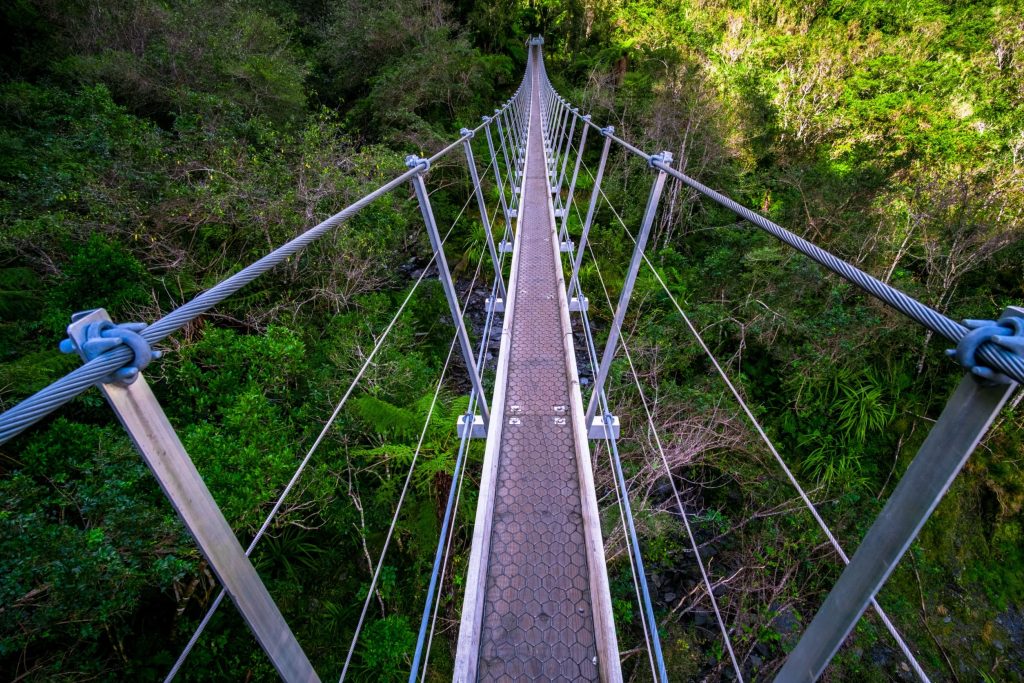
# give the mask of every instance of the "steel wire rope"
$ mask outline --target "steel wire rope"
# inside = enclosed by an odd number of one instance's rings
[[[434,609],[428,639],[426,643],[422,667],[422,677],[425,679],[436,621],[441,600],[439,596],[434,605]],[[447,566],[454,536],[454,532],[448,534],[438,583],[443,588]],[[467,468],[463,467],[458,480],[451,524],[454,528],[455,520],[461,498],[462,486]],[[494,315],[492,306],[485,324],[481,342],[481,352],[478,360],[482,360],[483,352],[486,348],[488,341],[488,330],[490,321]],[[485,251],[482,251],[469,291],[470,296],[481,270]],[[492,289],[492,296],[496,295],[497,289],[497,281],[496,279]],[[481,378],[483,374],[483,368],[478,361]],[[466,433],[470,433],[470,428],[466,428]]]
[[[797,235],[724,195],[706,186],[660,160],[655,158],[611,133],[610,138],[628,151],[645,160],[655,168],[665,172],[685,185],[730,211],[854,285],[910,318],[932,332],[937,333],[956,345],[971,331],[967,327]],[[992,343],[985,343],[978,348],[977,353],[990,366],[1018,382],[1024,382],[1024,358]],[[600,127],[591,121],[586,124],[600,131]]]
[[[159,342],[259,277],[301,251],[377,199],[399,187],[422,171],[414,167],[377,188],[328,218],[250,264],[149,325],[139,333],[149,345]],[[134,353],[123,344],[87,362],[0,414],[0,444],[5,443],[58,408],[82,393],[131,360]],[[459,146],[468,136],[461,137],[429,157],[428,162],[432,164]],[[521,84],[514,96],[499,111],[505,111],[523,91]],[[473,134],[487,126],[488,121],[471,130]]]
[[[639,543],[628,498],[628,485],[622,470],[616,440],[606,427],[605,439],[616,497],[623,529],[640,616],[642,629],[653,678],[657,683],[659,676],[667,682],[667,672],[657,630],[656,618],[650,598],[642,563]],[[581,303],[580,312],[592,365],[595,369],[599,363],[586,306]],[[606,392],[602,389],[598,397],[607,426],[611,414]],[[575,280],[578,301],[584,301],[578,276]],[[572,196],[569,201],[582,224],[581,214]],[[573,264],[575,249],[570,245],[570,260]],[[643,581],[643,591],[640,587],[640,577]],[[565,239],[569,239],[567,228]]]
[[[419,436],[416,448],[397,503],[372,579],[347,654],[339,681],[344,681],[370,604],[373,598],[387,551],[389,547],[415,468],[440,392],[449,365],[458,339],[457,332],[452,340],[444,365],[429,406],[423,427]]]
[[[316,451],[320,445],[356,386],[371,363],[434,262],[437,258],[433,254],[421,273],[391,320],[375,343],[373,348],[347,389],[293,475],[287,484],[268,515],[245,551],[247,557],[251,554],[269,527]],[[168,683],[174,679],[203,632],[224,599],[226,592],[223,586],[164,680]],[[464,205],[441,241],[442,248],[474,195],[471,191]]]
[[[638,391],[663,464],[671,486],[674,498],[678,507],[707,592],[735,672],[740,683],[742,683],[744,679],[729,636],[727,627],[713,593],[713,586],[708,573],[676,485],[658,433],[654,425],[651,413],[628,348],[625,335],[621,335],[620,340],[623,350],[631,368]],[[610,310],[614,311],[613,305],[591,244],[587,244],[588,249]]]
[[[641,626],[649,661],[653,680],[658,681],[658,671],[648,631],[648,625],[631,545],[631,538],[629,534],[615,468],[612,460],[613,452],[609,430],[605,430],[605,440],[617,506],[623,531],[627,557],[629,561],[631,575],[636,595],[638,611],[641,621]],[[587,345],[587,352],[592,368],[597,368],[599,361],[586,308],[581,304],[579,312]],[[606,393],[602,390],[599,398],[604,416],[610,412]],[[582,219],[574,196],[570,196],[568,202],[582,223]],[[583,301],[582,288],[578,278],[576,284],[576,293],[579,301]],[[570,262],[574,262],[575,247],[570,247]],[[573,296],[570,291],[567,296]]]
[[[845,564],[849,564],[849,558],[832,532],[776,448],[743,398],[674,296],[668,288],[661,276],[644,253],[643,259],[699,344],[773,456],[836,552]],[[928,677],[905,641],[893,623],[874,597],[871,598],[871,605],[893,638],[920,680],[929,683]],[[635,238],[600,186],[599,192],[626,233],[635,244]],[[584,168],[593,180],[594,176],[584,162]]]
[[[414,683],[421,667],[425,675],[433,633],[433,625],[437,612],[433,611],[434,619],[430,619],[432,607],[440,602],[439,597],[436,604],[434,598],[439,582],[443,582],[448,557],[446,548],[449,548],[453,535],[448,532],[449,527],[454,525],[454,516],[457,511],[465,472],[464,459],[472,433],[477,397],[474,389],[471,393],[464,420],[465,426],[454,468],[452,486],[446,508],[428,590],[409,677],[409,683]],[[485,320],[485,325],[478,354],[477,365],[480,379],[482,380],[485,368],[485,361],[490,327],[496,314],[496,307],[492,305]],[[492,303],[497,295],[497,277],[492,287]],[[503,252],[499,257],[499,272],[502,271],[505,256]],[[431,623],[430,642],[426,641],[428,619]],[[497,218],[498,206],[492,215]],[[481,263],[484,254],[485,250],[481,255]],[[457,482],[454,474],[458,473]]]
[[[453,354],[458,337],[458,331],[453,338],[442,373],[434,393],[424,426],[422,430],[392,520],[379,557],[375,571],[349,648],[340,678],[339,683],[344,681],[370,604],[396,524],[410,484],[413,473],[433,412],[447,368]],[[463,310],[465,310],[473,291],[486,250],[482,250],[474,276],[463,304]],[[496,210],[493,217],[497,216]]]

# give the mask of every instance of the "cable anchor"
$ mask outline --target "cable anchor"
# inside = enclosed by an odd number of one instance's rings
[[[978,351],[985,343],[993,343],[1009,352],[1024,357],[1024,318],[1010,315],[1002,317],[998,321],[969,319],[962,322],[971,331],[959,340],[956,349],[950,349],[946,351],[947,356],[953,358],[976,377],[992,384],[1008,384],[1014,380],[980,363],[976,357]]]
[[[419,157],[416,155],[413,154],[406,156],[405,161],[406,166],[411,169],[421,166],[421,173],[426,173],[430,168],[430,161],[427,159]]]
[[[125,387],[130,385],[136,381],[141,371],[145,369],[153,359],[159,358],[162,354],[152,349],[148,341],[138,333],[149,326],[144,323],[131,323],[115,324],[107,319],[90,323],[86,327],[82,343],[78,346],[69,332],[69,338],[60,341],[60,349],[64,354],[81,353],[85,360],[89,361],[119,346],[127,346],[133,353],[133,358],[128,364],[103,378],[100,382]],[[102,309],[94,309],[73,314],[72,323],[76,322]]]

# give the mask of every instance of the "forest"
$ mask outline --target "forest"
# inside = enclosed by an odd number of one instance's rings
[[[523,78],[527,36],[543,33],[546,71],[562,95],[644,151],[672,151],[676,167],[954,319],[992,319],[1024,298],[1024,5],[1016,0],[368,0],[8,0],[0,9],[0,322],[0,410],[5,410],[81,364],[57,349],[73,312],[103,306],[117,322],[151,322],[406,170],[404,156],[437,152],[511,96]],[[898,481],[963,373],[943,352],[950,345],[681,184],[669,182],[648,249],[650,261],[724,366],[838,538],[852,553]],[[632,356],[614,364],[608,395],[622,421],[621,447],[671,681],[730,681],[734,678],[629,369],[635,365],[748,680],[771,680],[839,575],[842,565],[650,271],[641,271],[624,331]],[[211,571],[100,393],[92,389],[0,449],[0,677],[13,682],[163,680],[220,589]],[[427,420],[419,462],[352,661],[352,680],[406,680],[458,447],[454,426],[468,399],[465,371],[447,363],[453,330],[441,286],[426,276],[252,558],[299,641],[324,679],[340,674],[422,424]],[[145,375],[244,548],[432,255],[414,194],[401,189],[376,202],[324,239],[164,341]],[[1024,681],[1024,394],[1017,391],[878,597],[933,681]],[[605,335],[633,245],[622,229],[640,221],[651,178],[638,160],[612,154],[603,186],[611,206],[599,209],[591,236],[595,256],[580,273],[600,340]],[[431,201],[441,227],[455,225],[445,251],[474,319],[490,281],[477,216],[459,211],[468,200],[466,165],[454,156],[430,169]],[[651,676],[607,457],[596,444],[593,462],[625,680]],[[188,681],[273,681],[278,676],[234,607],[226,603],[211,622],[178,675]],[[425,680],[451,680],[483,447],[473,442]],[[830,681],[916,680],[879,619],[866,614],[823,678]],[[586,170],[576,188],[584,203],[594,182]],[[594,170],[599,149],[589,149],[583,163]],[[486,146],[477,139],[478,167],[487,162]]]

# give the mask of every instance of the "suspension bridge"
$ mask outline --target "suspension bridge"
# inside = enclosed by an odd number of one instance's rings
[[[223,586],[165,680],[173,680],[226,596],[230,598],[284,681],[321,680],[248,558],[274,520],[429,270],[437,271],[455,330],[444,371],[458,352],[472,384],[468,409],[456,424],[459,446],[409,676],[410,683],[425,676],[452,545],[454,514],[460,500],[470,440],[486,439],[455,661],[454,681],[622,681],[622,674],[594,481],[591,442],[604,444],[625,536],[651,678],[669,681],[618,446],[620,427],[606,392],[613,361],[621,351],[634,382],[668,482],[722,640],[725,665],[740,682],[752,676],[732,645],[733,629],[704,562],[622,328],[639,271],[647,267],[846,568],[774,678],[783,682],[817,680],[865,611],[874,611],[920,681],[929,677],[875,596],[1024,376],[1024,308],[1009,307],[994,320],[954,321],[675,169],[669,152],[646,153],[591,120],[559,95],[546,76],[540,37],[530,40],[526,73],[515,94],[481,124],[429,158],[408,157],[408,171],[151,324],[114,324],[102,308],[74,315],[62,350],[80,355],[84,365],[0,415],[0,444],[10,440],[80,394],[98,385]],[[682,183],[951,342],[964,376],[906,472],[852,557],[845,552],[726,372],[644,252],[666,182]],[[328,233],[380,197],[411,184],[434,255],[375,344],[247,548],[240,545],[141,373],[157,354],[152,346]],[[432,163],[462,152],[472,184],[466,205],[477,203],[486,243],[475,273],[489,259],[494,275],[478,349],[474,347],[443,249],[456,224],[442,234],[431,208],[427,180]],[[595,341],[580,272],[587,254],[597,266],[588,238],[597,209],[607,205],[634,248],[616,304],[605,287],[591,295],[607,304],[613,319],[602,350]],[[649,195],[640,225],[628,226],[605,195],[601,182],[612,149],[644,159],[651,173]],[[345,681],[430,421],[428,414],[339,676]],[[484,384],[489,339],[500,338],[490,395]],[[594,374],[585,402],[577,362],[577,342]],[[590,201],[577,203],[576,186],[582,172],[590,178]],[[482,181],[489,174],[498,191],[496,207],[487,206]],[[595,170],[583,161],[588,142],[601,144]],[[472,147],[487,141],[482,174]],[[580,234],[570,234],[569,215],[579,218]],[[432,413],[444,379],[443,373],[433,397]]]

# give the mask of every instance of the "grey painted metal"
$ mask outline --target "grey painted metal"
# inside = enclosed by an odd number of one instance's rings
[[[508,170],[513,174],[516,183],[518,183],[518,179],[521,174],[521,151],[519,142],[521,135],[518,125],[518,119],[511,110],[506,110],[503,124],[503,128],[507,136],[514,168]]]
[[[479,398],[480,409],[484,422],[489,422],[489,411],[477,365],[473,357],[472,347],[449,269],[423,177],[427,165],[420,159],[411,156],[406,162],[412,167],[421,170],[410,180],[416,194],[435,256],[439,279],[445,292],[453,322],[459,333],[459,342],[464,361],[468,370],[473,388]]]
[[[574,115],[568,135],[566,136],[561,169],[558,175],[558,181],[555,187],[555,195],[559,202],[561,202],[561,190],[564,181],[568,163],[570,146],[572,138],[575,132],[576,122],[576,118]]]
[[[562,208],[560,234],[563,238],[568,237],[568,230],[567,225],[569,217],[569,208],[572,202],[585,147],[589,126],[583,125],[581,131],[581,136],[577,151],[577,157],[574,165],[574,169],[565,200],[561,202]],[[590,116],[588,115],[582,118],[586,122],[590,121]],[[571,291],[568,295],[572,296]]]
[[[565,100],[560,99],[558,103],[559,116],[558,124],[555,130],[551,141],[552,145],[550,161],[551,165],[549,176],[553,178],[556,170],[566,130],[570,116],[570,108],[568,104]]]
[[[781,683],[792,683],[817,680],[920,531],[1010,396],[1019,387],[1016,383],[987,386],[968,373],[963,378],[883,509],[867,533],[817,614],[786,661],[775,680]],[[1003,316],[1024,317],[1024,308],[1009,308]]]
[[[295,255],[371,203],[412,178],[417,172],[408,171],[358,200],[338,213],[285,244],[156,321],[139,333],[150,344],[157,343],[273,268]],[[132,352],[122,345],[91,360],[0,415],[0,444],[4,443],[70,400],[90,388],[112,372],[126,365],[133,357]]]
[[[492,167],[499,192],[499,199],[505,221],[505,230],[502,242],[508,241],[511,233],[512,217],[508,204],[506,200],[504,184],[500,171],[500,165],[497,158],[491,132],[490,125],[484,128],[490,154]]]
[[[114,384],[98,384],[102,392],[216,575],[282,678],[290,682],[306,682],[319,680],[309,661],[243,550],[145,379],[140,373],[136,381],[125,387]],[[111,320],[104,309],[98,309],[77,319],[68,328],[69,337],[80,354],[86,327],[92,323]]]
[[[568,291],[570,296],[581,296],[578,278],[590,230],[601,190],[601,186],[610,150],[611,140],[606,134],[605,139],[594,180],[590,201],[582,229],[579,246],[573,266]],[[602,129],[602,135],[607,129]]]
[[[616,350],[622,326],[642,259],[664,186],[667,174],[664,170],[659,169],[653,182],[635,247],[603,354],[599,371],[596,377],[586,416],[586,422],[589,426],[593,423],[597,408],[599,397],[604,388]],[[661,158],[671,162],[671,153],[662,152]]]
[[[561,129],[556,140],[556,151],[553,157],[554,167],[553,171],[556,178],[559,176],[559,162],[564,170],[566,164],[567,154],[569,140],[575,127],[575,116],[572,115],[572,109],[567,102],[562,104],[566,113],[562,123]],[[552,182],[554,193],[557,195],[560,191],[560,182]]]
[[[510,183],[511,195],[510,202],[513,208],[517,206],[517,201],[515,192],[517,172],[512,164],[510,164],[507,149],[504,128],[501,121],[501,110],[495,110],[495,122],[497,126],[499,138],[501,142],[502,155],[506,168],[507,173],[506,180]]]
[[[856,285],[927,328],[957,344],[969,331],[966,327],[877,279],[732,200],[685,175],[663,162],[652,161],[655,167],[665,171],[688,186],[733,212],[845,279]],[[992,343],[986,343],[979,348],[978,355],[992,368],[1001,372],[1019,383],[1024,381],[1024,358],[1004,350]]]
[[[498,299],[503,301],[507,298],[504,280],[500,267],[500,260],[494,244],[490,221],[472,149],[469,137],[463,141],[466,157],[484,231],[487,245],[491,258],[498,291]],[[463,129],[464,134],[467,129]]]

